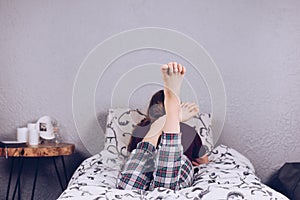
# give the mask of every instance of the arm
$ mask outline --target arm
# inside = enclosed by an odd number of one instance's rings
[[[195,160],[191,162],[194,164],[192,165],[197,166],[202,164],[206,164],[209,163],[208,156],[206,155],[203,156],[198,158],[193,159]]]
[[[196,155],[192,162],[194,166],[197,166],[201,164],[207,164],[209,162],[207,153],[206,148],[202,145],[202,141],[201,140],[199,136],[199,138],[201,146],[200,148],[196,150],[198,152],[195,152],[195,156]]]

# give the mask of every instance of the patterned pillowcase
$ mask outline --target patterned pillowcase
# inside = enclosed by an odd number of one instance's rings
[[[194,117],[183,123],[195,128],[196,131],[200,137],[202,142],[202,146],[207,154],[210,154],[214,147],[213,141],[212,126],[212,121],[211,114],[205,113],[199,113]]]
[[[126,108],[118,108],[114,109],[109,109],[107,120],[106,130],[105,137],[105,145],[104,149],[105,149],[114,154],[124,156],[128,155],[127,147],[129,143],[132,132],[138,123],[146,116],[143,112],[138,109],[135,110]],[[191,119],[186,122],[185,123],[195,128],[201,139],[206,152],[210,153],[213,148],[213,140],[211,128],[211,115],[209,114],[199,113],[198,115]]]

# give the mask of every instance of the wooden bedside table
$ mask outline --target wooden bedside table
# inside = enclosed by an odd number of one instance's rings
[[[37,178],[40,159],[44,157],[50,157],[52,158],[55,169],[62,191],[64,190],[64,188],[55,159],[60,156],[62,164],[66,183],[67,186],[68,182],[68,179],[63,156],[65,156],[73,154],[75,149],[75,144],[61,143],[58,144],[54,143],[47,143],[45,144],[40,144],[36,146],[31,146],[29,145],[25,147],[0,147],[0,157],[12,158],[12,165],[10,171],[9,180],[7,188],[6,199],[9,200],[9,195],[12,176],[14,165],[14,159],[18,159],[20,165],[18,172],[18,177],[14,189],[12,199],[16,198],[15,197],[17,188],[18,188],[18,199],[22,198],[21,197],[20,186],[20,180],[23,166],[24,162],[24,158],[36,158],[35,169],[35,173],[32,192],[31,199],[34,199],[34,195]]]

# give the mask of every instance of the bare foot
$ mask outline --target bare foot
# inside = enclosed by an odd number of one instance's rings
[[[180,64],[178,64],[175,62],[171,62],[167,64],[166,64],[161,67],[162,76],[164,83],[164,89],[165,95],[167,95],[171,97],[172,97],[175,95],[179,100],[180,90],[181,85],[186,69],[185,71],[185,67]]]
[[[185,103],[181,103],[181,111],[179,117],[180,115],[180,122],[184,122],[187,121],[198,114],[199,112],[199,106],[195,103],[191,103],[187,102]]]
[[[180,132],[179,121],[180,121],[179,117],[180,109],[180,99],[179,97],[181,85],[185,72],[185,67],[180,64],[175,63],[177,62],[172,62],[167,65],[163,65],[161,69],[164,85],[165,102],[164,102],[166,114],[166,122],[163,131],[166,132],[171,132],[176,133]]]

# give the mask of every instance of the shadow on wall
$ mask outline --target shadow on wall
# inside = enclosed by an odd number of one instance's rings
[[[102,112],[98,113],[97,118],[99,124],[103,131],[104,135],[105,134],[106,128],[107,118],[108,114],[108,110],[107,108],[107,112]],[[105,135],[103,137],[103,142],[105,138],[104,139]]]

